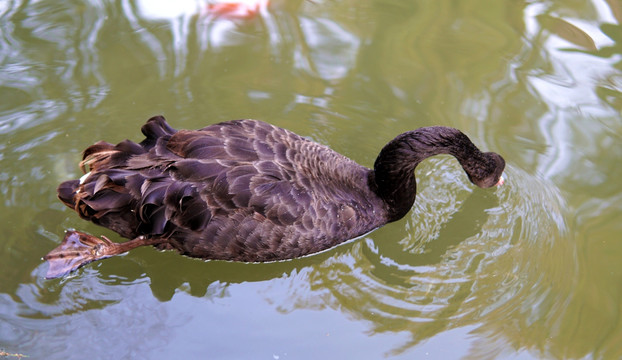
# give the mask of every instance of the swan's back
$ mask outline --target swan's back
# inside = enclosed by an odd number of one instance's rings
[[[194,131],[172,129],[162,117],[153,117],[142,129],[146,137],[139,145],[127,140],[116,145],[100,142],[85,150],[83,162],[91,171],[81,182],[74,180],[61,184],[58,190],[60,199],[74,209],[84,218],[111,229],[128,238],[134,238],[141,235],[168,239],[163,248],[174,248],[187,255],[209,259],[224,259],[248,261],[264,261],[291,258],[319,251],[365,233],[385,223],[384,204],[369,188],[367,183],[370,170],[322,145],[309,141],[289,131],[255,120],[236,120],[213,125]]]

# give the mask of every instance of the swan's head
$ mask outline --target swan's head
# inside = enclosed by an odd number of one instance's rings
[[[505,166],[505,161],[499,154],[492,152],[488,152],[483,154],[485,161],[473,171],[467,171],[467,175],[472,183],[482,188],[486,188],[503,185],[505,181],[502,176]]]

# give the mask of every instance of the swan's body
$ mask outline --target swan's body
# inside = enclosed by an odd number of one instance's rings
[[[59,276],[91,261],[121,253],[141,245],[155,245],[163,249],[174,249],[191,257],[255,262],[294,258],[326,249],[403,217],[413,205],[417,188],[413,172],[419,162],[430,156],[443,153],[455,155],[472,181],[483,188],[498,184],[504,167],[504,160],[496,153],[481,153],[464,134],[455,129],[443,127],[428,127],[401,134],[383,148],[372,171],[324,146],[308,140],[287,130],[254,120],[237,120],[213,125],[194,131],[172,129],[162,117],[153,117],[142,129],[146,137],[139,145],[127,140],[116,145],[100,142],[85,150],[82,167],[88,166],[90,171],[81,179],[64,182],[58,188],[59,198],[83,218],[111,229],[132,241],[117,244],[77,232],[68,232],[64,243],[45,257],[50,263],[49,277]]]

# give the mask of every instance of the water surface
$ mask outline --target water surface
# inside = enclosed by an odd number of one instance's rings
[[[610,359],[622,358],[622,167],[622,36],[622,5],[617,1],[534,2],[444,1],[273,1],[242,17],[214,13],[205,1],[154,1],[15,1],[0,2],[0,212],[4,231],[0,244],[0,351],[49,359],[141,358],[315,359],[319,358]],[[455,159],[441,155],[418,166],[418,196],[412,211],[403,219],[322,254],[271,264],[207,262],[146,248],[90,265],[63,279],[43,280],[47,268],[40,258],[61,241],[64,229],[71,228],[120,240],[115,234],[82,220],[56,200],[55,189],[60,181],[81,176],[77,165],[82,149],[96,141],[141,140],[140,125],[154,114],[163,114],[175,128],[198,128],[227,119],[254,118],[280,125],[328,146],[369,167],[382,146],[399,133],[422,126],[442,125],[460,128],[482,149],[499,152],[507,159],[506,187],[484,190],[470,184]]]

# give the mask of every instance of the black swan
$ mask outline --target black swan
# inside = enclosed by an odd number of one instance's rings
[[[500,155],[490,152],[483,153],[459,130],[441,126],[425,127],[399,135],[382,149],[371,170],[328,148],[281,128],[256,120],[239,120],[224,122],[193,131],[172,129],[161,115],[148,120],[142,128],[145,139],[139,144],[126,140],[115,145],[101,141],[85,149],[80,167],[86,174],[80,179],[63,182],[58,188],[58,198],[83,218],[110,229],[131,240],[119,244],[74,230],[67,232],[62,243],[43,258],[49,262],[48,278],[61,276],[92,261],[123,253],[142,245],[153,245],[160,249],[174,249],[185,255],[199,258],[254,262],[289,259],[324,250],[403,217],[413,206],[416,194],[415,167],[424,159],[437,154],[450,154],[457,158],[472,183],[483,188],[501,185],[505,161]]]

